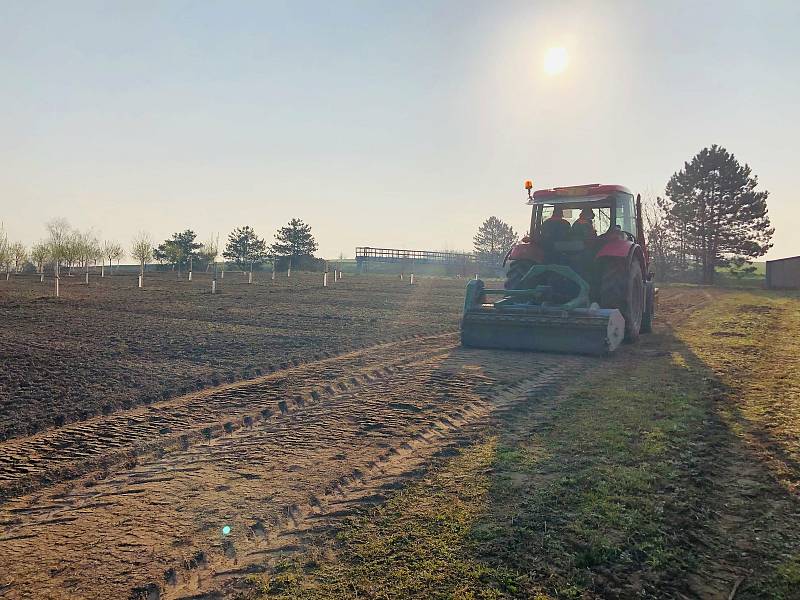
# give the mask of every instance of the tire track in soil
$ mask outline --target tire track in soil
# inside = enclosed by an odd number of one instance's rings
[[[270,417],[278,402],[288,397],[295,403],[305,401],[297,393],[311,375],[324,379],[320,384],[320,389],[309,391],[312,400],[343,386],[357,386],[369,381],[375,369],[392,368],[421,356],[449,351],[456,342],[456,334],[448,333],[385,343],[310,363],[297,362],[295,368],[284,362],[285,370],[264,376],[199,392],[85,421],[75,423],[26,437],[0,442],[0,498],[31,491],[44,484],[54,484],[93,469],[106,468],[141,453],[186,444],[203,436],[203,430],[209,427],[212,435],[225,427],[225,423],[250,417],[249,422]]]
[[[510,412],[527,400],[538,400],[558,386],[568,374],[563,368],[551,368],[539,373],[536,379],[528,379],[504,388],[483,406],[472,405],[460,415],[441,419],[431,426],[416,433],[412,439],[378,457],[365,471],[357,470],[342,481],[335,482],[331,490],[320,496],[314,496],[305,506],[295,507],[269,533],[258,527],[252,529],[246,543],[217,557],[213,564],[207,560],[189,572],[185,572],[180,583],[171,582],[161,589],[153,582],[134,591],[148,600],[182,600],[223,598],[229,595],[238,578],[248,574],[268,571],[289,554],[302,551],[317,541],[319,536],[340,526],[342,520],[369,506],[380,504],[394,491],[403,487],[412,476],[423,474],[433,456],[450,456],[449,450],[469,444],[485,429],[484,419],[494,420]]]
[[[264,417],[213,430],[209,440],[192,440],[138,457],[137,463],[121,465],[101,479],[94,475],[6,502],[0,510],[0,589],[9,598],[177,598],[212,591],[246,571],[263,569],[281,555],[301,548],[307,535],[331,526],[358,506],[379,501],[448,444],[459,443],[495,412],[536,396],[536,389],[554,385],[584,365],[588,359],[459,349],[454,334],[395,344],[380,353],[374,349],[294,369],[295,376],[276,397],[273,385],[264,385],[271,376],[224,389],[235,401],[216,407],[216,416],[244,413],[263,402],[271,407]],[[229,537],[220,535],[224,524],[232,527]]]

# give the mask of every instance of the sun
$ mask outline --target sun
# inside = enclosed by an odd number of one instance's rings
[[[569,62],[569,57],[565,47],[551,47],[546,52],[544,58],[544,70],[549,75],[556,75],[565,71]]]

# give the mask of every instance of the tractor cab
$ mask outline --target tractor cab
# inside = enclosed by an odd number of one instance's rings
[[[527,242],[547,246],[559,252],[576,252],[588,248],[602,246],[604,242],[618,239],[622,240],[637,241],[639,237],[636,206],[632,192],[622,186],[593,184],[587,185],[539,190],[529,195],[528,204],[532,206],[530,233]],[[557,219],[569,225],[569,231],[564,227],[549,227]],[[556,235],[548,235],[550,228]]]
[[[507,254],[507,261],[525,261],[521,264],[547,264],[568,266],[589,282],[594,283],[599,275],[598,268],[604,257],[626,257],[634,245],[642,250],[642,264],[646,263],[638,202],[630,191],[623,186],[594,184],[538,190],[532,193],[530,181],[525,183],[528,193],[528,203],[532,208],[530,233]],[[517,284],[512,274],[506,287],[512,287]]]
[[[560,212],[563,219],[571,225],[570,236],[558,242],[590,241],[596,236],[587,236],[585,232],[590,229],[600,236],[608,236],[624,232],[623,238],[635,240],[638,236],[634,198],[630,192],[620,186],[591,186],[621,188],[608,193],[586,195],[588,185],[575,188],[561,188],[556,190],[574,190],[585,195],[570,195],[551,196],[545,195],[531,196],[528,204],[533,206],[530,232],[533,238],[541,238],[543,225],[553,218],[555,212]],[[575,226],[582,225],[584,221],[589,221],[590,228]],[[569,244],[561,247],[567,249],[578,245]]]

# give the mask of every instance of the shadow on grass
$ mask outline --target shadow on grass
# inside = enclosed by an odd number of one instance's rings
[[[800,501],[771,475],[768,467],[744,440],[739,429],[745,425],[761,442],[770,443],[768,431],[752,426],[736,407],[737,392],[721,383],[710,368],[668,329],[627,349],[589,382],[571,385],[546,415],[528,406],[516,412],[501,430],[492,464],[486,512],[471,531],[472,551],[490,566],[517,573],[512,586],[493,585],[502,596],[530,597],[541,592],[557,597],[728,597],[735,588],[737,597],[791,598],[800,596]],[[788,457],[783,457],[797,475],[800,466]]]

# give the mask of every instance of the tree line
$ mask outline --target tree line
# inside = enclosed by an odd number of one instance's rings
[[[0,224],[0,267],[5,268],[7,280],[11,272],[19,272],[31,265],[38,273],[44,273],[45,267],[49,265],[58,276],[63,268],[71,276],[74,269],[84,269],[88,273],[89,267],[99,265],[104,270],[107,262],[112,275],[114,263],[118,264],[126,256],[125,247],[113,240],[102,240],[91,230],[82,231],[71,226],[66,219],[60,218],[46,223],[47,237],[27,249],[23,243],[9,241],[5,231]],[[299,219],[292,219],[287,225],[278,229],[273,243],[268,246],[265,240],[259,237],[251,226],[239,227],[229,234],[222,257],[242,269],[251,269],[269,262],[276,267],[315,268],[323,261],[314,257],[318,245],[308,224]],[[140,231],[131,242],[128,252],[144,272],[146,265],[156,262],[177,271],[194,268],[207,269],[216,264],[219,256],[219,241],[213,237],[204,242],[198,242],[194,231],[186,229],[156,245],[148,233]]]
[[[314,257],[318,245],[311,231],[311,226],[298,219],[292,219],[287,225],[279,228],[275,234],[275,240],[269,247],[266,241],[258,236],[255,230],[249,225],[236,228],[229,234],[222,256],[228,262],[243,270],[251,270],[266,263],[272,263],[277,269],[287,265],[302,268],[314,267],[319,260]],[[218,240],[211,239],[204,243],[197,242],[197,236],[190,228],[182,232],[178,232],[148,252],[144,243],[134,244],[133,254],[140,262],[152,259],[161,264],[178,270],[196,267],[207,270],[211,265],[216,264],[219,253],[219,245]]]
[[[5,268],[7,280],[13,267],[16,272],[21,269],[26,263],[28,259],[28,252],[24,245],[18,242],[9,242],[7,235],[1,224],[0,227],[0,267]]]
[[[118,262],[125,256],[124,248],[119,244],[110,240],[101,241],[92,230],[82,231],[72,228],[65,219],[56,219],[46,224],[48,238],[35,244],[29,250],[20,242],[9,243],[6,233],[0,225],[0,263],[5,269],[7,279],[12,269],[16,272],[22,271],[26,265],[32,265],[37,272],[43,272],[46,265],[53,263],[54,269],[67,268],[70,275],[77,268],[87,268],[101,262],[103,269],[107,260],[109,266],[113,268],[113,262]]]
[[[713,283],[719,268],[727,269],[734,276],[741,277],[754,271],[752,260],[766,254],[772,246],[771,239],[774,232],[767,211],[768,190],[758,190],[758,180],[747,163],[743,165],[722,146],[713,145],[700,151],[668,180],[664,195],[652,200],[646,208],[646,232],[648,250],[658,279],[696,280],[706,284]],[[0,266],[5,269],[7,279],[12,269],[19,272],[28,262],[42,273],[46,264],[52,264],[57,273],[62,266],[71,274],[74,268],[86,268],[100,261],[103,269],[107,261],[110,269],[126,255],[123,246],[111,240],[100,241],[93,232],[74,229],[62,218],[47,223],[48,237],[27,250],[23,244],[10,241],[0,225]],[[318,247],[309,225],[298,219],[292,219],[287,225],[278,229],[270,246],[249,226],[238,227],[229,234],[221,256],[241,269],[252,269],[269,261],[276,269],[296,268],[316,269],[321,261],[313,256]],[[153,261],[173,269],[206,268],[218,261],[219,243],[214,238],[201,243],[190,228],[156,245],[146,233],[141,233],[131,242],[130,253],[142,268]],[[493,216],[482,223],[473,239],[474,252],[484,261],[499,264],[508,250],[518,242],[519,236],[510,225]]]

